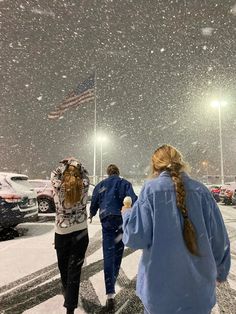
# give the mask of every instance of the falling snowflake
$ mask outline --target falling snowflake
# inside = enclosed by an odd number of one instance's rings
[[[46,16],[50,16],[55,17],[55,13],[51,11],[36,9],[38,8],[34,8],[30,11],[33,13]]]
[[[210,27],[206,27],[201,29],[203,37],[204,36],[211,36],[213,31],[214,31],[214,28]]]
[[[235,16],[236,16],[236,4],[231,8],[230,12]]]

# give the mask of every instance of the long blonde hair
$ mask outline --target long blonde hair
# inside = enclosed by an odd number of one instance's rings
[[[64,207],[66,208],[70,208],[74,206],[80,201],[82,196],[83,182],[81,175],[81,174],[78,167],[72,165],[68,165],[65,170],[63,174],[62,183],[64,187]]]
[[[184,162],[182,155],[176,148],[170,145],[165,144],[157,149],[154,153],[152,157],[152,175],[159,174],[163,171],[168,171],[174,183],[176,192],[176,204],[182,215],[184,220],[183,233],[183,237],[186,245],[189,251],[194,255],[199,255],[198,251],[197,238],[196,232],[193,224],[188,216],[188,210],[186,207],[185,200],[186,194],[181,176],[181,172],[189,170],[188,164]]]

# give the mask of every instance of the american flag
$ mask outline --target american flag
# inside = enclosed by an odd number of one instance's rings
[[[73,108],[75,108],[84,103],[94,100],[95,96],[95,75],[93,75],[78,85],[73,91],[68,94],[64,101],[57,106],[56,106],[55,110],[49,113],[48,115],[48,119],[52,120],[61,118],[66,110]]]

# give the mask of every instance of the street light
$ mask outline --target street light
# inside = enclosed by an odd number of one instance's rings
[[[102,180],[103,177],[103,145],[106,141],[107,143],[107,137],[104,135],[98,135],[97,138],[97,140],[100,144],[100,176]]]
[[[227,104],[226,103],[226,102],[218,100],[213,100],[211,104],[213,108],[218,108],[219,118],[219,128],[220,146],[220,150],[221,168],[221,183],[224,184],[224,173],[223,156],[222,138],[222,134],[221,117],[221,107]]]
[[[202,165],[204,169],[205,168],[207,176],[207,184],[209,184],[209,180],[208,165],[208,161],[202,161]]]

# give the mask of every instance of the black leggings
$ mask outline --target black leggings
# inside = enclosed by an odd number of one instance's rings
[[[55,233],[55,248],[57,253],[58,265],[61,277],[63,292],[65,298],[64,307],[71,309],[75,309],[78,305],[78,299],[80,283],[81,269],[84,262],[85,255],[89,242],[87,229],[82,230],[67,234],[62,235]]]

